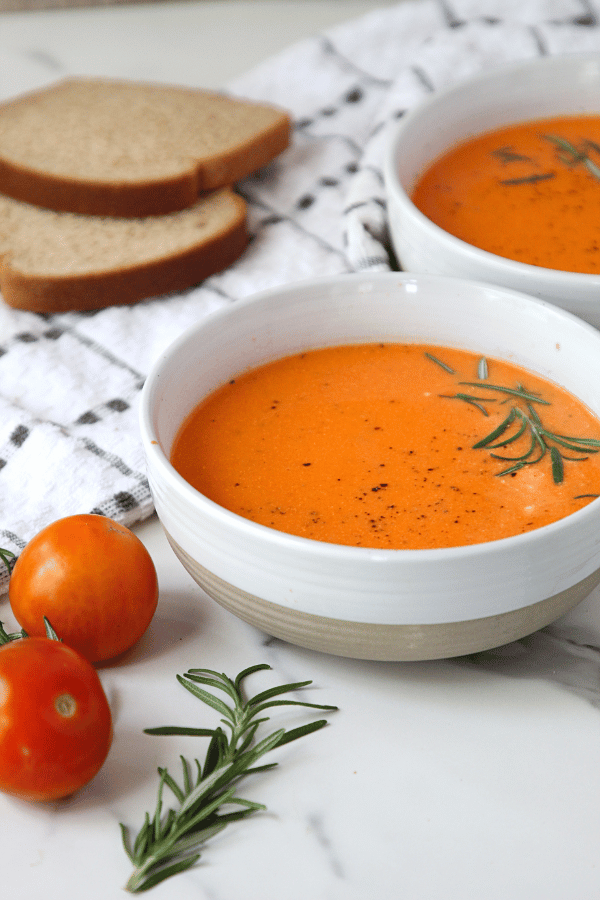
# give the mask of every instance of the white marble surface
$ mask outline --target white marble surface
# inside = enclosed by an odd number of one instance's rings
[[[151,520],[136,529],[151,551],[159,573],[161,596],[157,616],[143,641],[118,664],[100,671],[114,714],[116,738],[100,776],[67,802],[35,806],[0,796],[0,861],[3,897],[19,900],[110,900],[121,897],[130,868],[120,844],[118,821],[137,828],[154,803],[158,764],[177,770],[179,754],[203,756],[204,742],[190,738],[156,738],[142,734],[142,728],[165,724],[214,725],[218,717],[179,687],[174,675],[196,665],[231,673],[258,662],[268,662],[274,670],[250,683],[255,686],[312,678],[315,686],[307,699],[340,705],[327,729],[275,752],[281,766],[246,783],[244,795],[268,804],[268,811],[226,830],[207,847],[197,868],[156,888],[149,896],[182,900],[363,900],[367,897],[409,900],[596,900],[600,895],[600,619],[598,591],[565,619],[526,640],[476,658],[418,664],[377,664],[323,656],[272,640],[224,612],[195,585],[170,552],[157,521]],[[216,87],[289,42],[373,7],[357,0],[205,2],[1,15],[0,47],[58,73],[71,72],[157,78]],[[0,619],[12,625],[8,604],[0,599]]]

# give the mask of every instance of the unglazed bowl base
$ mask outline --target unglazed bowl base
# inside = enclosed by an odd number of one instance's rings
[[[298,646],[344,657],[377,661],[423,661],[461,656],[483,651],[515,641],[549,624],[575,607],[600,583],[600,568],[571,587],[553,596],[522,608],[496,615],[465,621],[430,624],[374,624],[324,617],[281,606],[245,592],[216,576],[194,559],[165,531],[169,542],[179,560],[192,577],[212,599],[239,618],[266,633]]]

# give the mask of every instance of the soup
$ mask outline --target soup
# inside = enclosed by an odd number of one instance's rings
[[[268,527],[307,538],[346,545],[390,549],[416,549],[457,546],[508,537],[551,523],[591,502],[600,490],[600,422],[584,404],[556,385],[505,361],[483,359],[463,350],[396,343],[335,346],[290,356],[243,373],[201,401],[182,425],[170,454],[173,466],[195,489],[226,509]]]
[[[429,219],[449,233],[479,248],[503,257],[541,267],[596,275],[600,269],[600,116],[587,115],[576,117],[557,117],[522,123],[488,132],[456,145],[426,169],[414,187],[412,201]]]

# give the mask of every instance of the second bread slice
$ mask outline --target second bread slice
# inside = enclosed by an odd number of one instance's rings
[[[92,310],[112,305],[129,304],[143,299],[186,289],[233,263],[246,247],[246,203],[228,187],[207,196],[188,209],[167,215],[132,219],[86,216],[51,211],[0,196],[0,290],[5,301],[13,307],[40,313]]]

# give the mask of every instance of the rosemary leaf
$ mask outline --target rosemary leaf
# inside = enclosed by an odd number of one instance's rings
[[[537,444],[536,438],[532,434],[531,438],[531,442],[528,450],[522,455],[515,457],[509,457],[493,453],[489,454],[494,458],[503,461],[513,461],[513,462],[529,460]],[[504,445],[492,445],[495,447]]]
[[[522,416],[522,421],[520,426],[517,431],[513,433],[510,437],[506,437],[495,443],[488,443],[487,445],[488,449],[495,449],[499,447],[503,447],[518,440],[525,432],[528,426],[528,423],[526,417]]]
[[[506,186],[529,184],[534,184],[541,181],[549,180],[555,177],[555,172],[548,172],[546,173],[541,173],[531,174],[531,175],[500,180],[499,183]]]
[[[204,736],[211,737],[214,733],[214,729],[196,728],[191,728],[176,726],[164,726],[156,728],[144,729],[144,733],[154,735],[181,735],[196,736],[200,737]]]
[[[501,471],[497,473],[496,477],[501,477],[515,473],[525,467],[528,463],[524,461],[521,461],[512,466]]]
[[[260,664],[256,664],[241,671],[235,678],[234,686],[236,694],[240,694],[242,689],[242,682],[250,675],[260,671],[270,670],[270,666],[265,663]],[[189,672],[206,671],[208,670],[196,670],[194,669]]]
[[[588,170],[596,179],[600,181],[600,168],[590,159],[586,157],[584,164]]]
[[[545,440],[542,434],[534,424],[530,422],[530,428],[533,439],[536,441],[540,449],[540,454],[538,458],[533,462],[539,462],[544,456],[548,448]]]
[[[234,721],[234,715],[232,711],[223,701],[193,684],[191,684],[178,674],[176,679],[189,691],[194,695],[232,721]],[[189,674],[187,678],[193,678]],[[214,686],[220,686],[216,684]]]
[[[278,747],[304,736],[319,730],[327,724],[325,720],[320,720],[289,730],[283,734],[277,745]]]
[[[170,789],[180,802],[183,802],[184,797],[191,789],[189,781],[189,773],[187,763],[181,758],[184,768],[184,790],[182,790],[174,779],[170,774],[167,769],[160,769],[158,770],[162,780]]]
[[[196,854],[191,856],[183,858],[169,866],[153,869],[140,874],[139,879],[133,876],[128,883],[127,890],[134,892],[142,892],[148,890],[170,877],[191,868],[195,864],[199,858],[200,854]]]
[[[184,784],[182,796],[176,795],[181,803],[185,795],[191,791],[192,785],[189,767],[186,759],[182,756],[179,757],[182,765],[183,780]],[[196,759],[197,768],[200,776],[201,774],[200,765]]]
[[[562,483],[564,476],[564,468],[562,456],[556,447],[550,447],[550,453],[552,468],[552,472],[554,483],[558,484]]]
[[[546,431],[542,428],[542,433],[559,445],[566,448],[568,450],[584,454],[594,453],[598,452],[598,448],[583,445],[570,442],[561,438],[555,434]]]
[[[135,861],[133,853],[130,847],[129,836],[128,830],[121,822],[119,826],[121,832],[121,836],[123,848],[131,863],[135,865]]]
[[[586,158],[585,154],[581,153],[573,144],[559,136],[546,134],[541,136],[546,140],[552,143],[558,148],[562,150],[563,154],[560,158],[569,163],[574,164],[584,161]]]
[[[514,389],[485,382],[458,382],[462,385],[497,391],[524,401],[533,402],[545,405],[550,405],[548,401],[543,400],[540,396],[527,391],[520,387]]]
[[[203,770],[202,778],[207,778],[222,762],[225,756],[227,745],[227,739],[225,734],[222,729],[218,728],[214,733],[207,750]]]
[[[310,681],[305,681],[303,682],[298,682],[294,684],[277,686],[262,692],[256,695],[250,700],[248,702],[248,706],[251,708],[256,706],[271,698],[293,690],[297,690],[305,687],[310,684]]]
[[[192,780],[188,764],[182,756],[183,788],[178,785],[166,768],[158,768],[159,782],[156,805],[152,820],[148,813],[131,849],[127,826],[120,825],[124,850],[135,868],[125,887],[129,892],[141,892],[194,865],[200,857],[200,850],[206,841],[225,828],[227,824],[237,821],[265,808],[262,804],[239,797],[235,793],[237,784],[244,776],[267,771],[276,766],[277,762],[256,764],[271,750],[321,729],[328,723],[324,718],[288,730],[281,728],[255,742],[259,728],[269,718],[255,718],[267,708],[282,706],[302,706],[306,708],[333,711],[338,707],[280,698],[283,694],[310,686],[310,681],[292,683],[267,689],[246,700],[242,692],[242,684],[249,675],[271,667],[265,664],[245,669],[233,680],[223,674],[207,669],[193,669],[176,679],[191,693],[223,716],[222,721],[229,733],[220,727],[214,729],[167,726],[144,730],[153,735],[190,735],[210,738],[203,767],[196,759],[197,778]],[[170,790],[179,805],[163,814],[165,789]],[[199,685],[223,691],[232,701],[232,706]]]
[[[425,356],[443,369],[450,374],[456,374],[452,368],[435,356],[428,352],[425,352]]]
[[[592,438],[577,437],[564,435],[560,434],[554,434],[554,437],[558,439],[559,438],[566,441],[576,443],[589,448],[596,447],[594,448],[600,449],[600,440]]]
[[[474,397],[464,393],[458,392],[450,398],[459,399],[472,405],[479,409],[486,417],[490,415],[487,410],[483,405],[484,402],[495,402],[495,398]]]
[[[526,156],[515,151],[514,146],[506,145],[491,151],[491,155],[494,156],[504,163],[508,163],[516,161],[532,161],[530,157]]]
[[[515,407],[512,407],[506,418],[491,432],[485,437],[481,439],[473,445],[473,449],[478,449],[486,447],[503,435],[510,426],[516,417]]]
[[[221,690],[228,694],[231,699],[235,702],[236,694],[236,690],[234,682],[224,674],[220,673],[214,673],[219,677],[213,677],[209,670],[197,669],[188,670],[185,677],[192,681],[214,688]]]
[[[254,707],[253,715],[254,715],[270,707],[285,706],[303,706],[307,708],[331,710],[335,709],[335,707],[322,706],[299,701],[285,700],[278,700],[262,704],[258,707]]]

